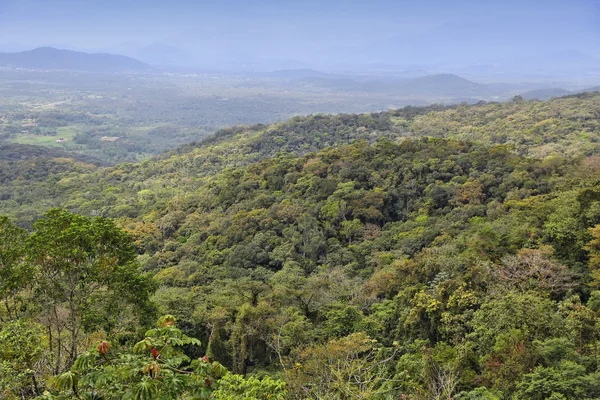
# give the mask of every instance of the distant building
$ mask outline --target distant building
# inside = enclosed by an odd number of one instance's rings
[[[118,140],[120,138],[118,137],[113,137],[103,136],[102,138],[101,136],[101,141],[110,142],[114,142]]]
[[[56,143],[64,143],[65,141],[65,139],[64,138],[60,138],[56,140]]]

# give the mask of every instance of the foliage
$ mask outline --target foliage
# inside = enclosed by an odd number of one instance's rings
[[[43,327],[33,322],[24,320],[5,323],[0,330],[0,394],[3,399],[9,399],[28,398],[40,394],[42,387],[39,381],[39,366],[45,356],[45,340]]]
[[[583,95],[542,102],[519,101],[450,107],[410,108],[376,114],[298,117],[278,124],[226,129],[202,142],[165,154],[155,160],[104,168],[68,161],[68,167],[47,174],[43,164],[24,176],[17,170],[5,173],[7,200],[0,206],[33,232],[22,231],[6,219],[0,221],[0,285],[2,326],[24,320],[23,333],[33,338],[30,362],[21,355],[1,355],[2,368],[35,373],[20,373],[11,396],[33,396],[53,373],[48,396],[69,396],[96,391],[106,399],[126,391],[130,397],[209,396],[216,398],[382,398],[429,399],[598,398],[599,292],[600,160],[595,154],[599,95]],[[133,346],[157,311],[170,316]],[[37,219],[53,203],[69,211],[54,210]],[[30,161],[10,164],[29,172]],[[203,354],[220,364],[202,361]],[[42,335],[32,327],[45,327]]]
[[[286,380],[291,385],[292,398],[303,399],[309,398],[372,399],[388,399],[396,398],[393,391],[394,383],[388,376],[390,367],[396,352],[392,349],[386,349],[378,345],[376,340],[370,338],[363,333],[355,333],[343,338],[332,340],[323,345],[314,345],[302,350],[294,359],[296,363],[286,372]]]
[[[95,348],[81,355],[70,370],[56,377],[52,383],[52,391],[46,391],[41,398],[46,399],[98,398],[107,399],[134,399],[138,400],[163,399],[219,399],[242,398],[250,400],[275,399],[283,399],[285,395],[285,383],[267,377],[261,380],[254,378],[246,379],[240,376],[231,374],[217,362],[210,362],[207,357],[191,360],[181,351],[184,346],[199,346],[200,342],[196,339],[186,336],[177,328],[173,317],[168,315],[160,319],[156,328],[147,331],[144,339],[133,346],[133,350],[115,353],[106,342],[102,342]]]

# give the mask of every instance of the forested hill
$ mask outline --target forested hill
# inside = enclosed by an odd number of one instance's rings
[[[303,154],[330,146],[347,143],[359,139],[364,139],[372,142],[380,138],[419,137],[432,137],[449,138],[480,142],[484,144],[503,144],[511,146],[520,154],[541,157],[553,154],[585,155],[597,150],[600,131],[600,93],[586,93],[542,102],[517,100],[506,103],[483,103],[476,105],[409,107],[392,111],[370,114],[319,115],[293,118],[285,122],[266,126],[238,127],[223,130],[197,144],[184,146],[175,151],[166,153],[162,159],[174,155],[194,157],[197,161],[206,154],[216,155],[209,164],[215,164],[216,171],[223,166],[222,162],[247,164],[283,152]]]
[[[16,164],[34,161],[56,159],[69,159],[97,166],[102,166],[101,162],[92,158],[79,155],[75,153],[41,146],[8,143],[6,144],[0,144],[0,162],[16,163],[12,168],[14,173],[17,173],[22,169]],[[10,172],[3,168],[4,173]]]
[[[0,203],[0,212],[11,214],[17,213],[27,219],[26,225],[30,224],[39,213],[53,206],[64,206],[84,214],[137,217],[152,208],[159,212],[171,201],[174,194],[187,193],[196,189],[206,176],[221,172],[227,168],[244,166],[284,153],[302,155],[332,146],[339,146],[358,140],[365,140],[372,143],[385,138],[394,141],[404,138],[432,137],[465,140],[490,146],[505,145],[517,154],[539,158],[550,156],[579,157],[598,153],[600,149],[600,93],[578,95],[541,102],[517,100],[513,102],[450,106],[409,107],[393,111],[371,114],[318,115],[294,118],[282,123],[223,129],[200,143],[184,146],[160,157],[137,164],[125,164],[91,173],[65,177],[51,169],[45,169],[51,176],[48,194],[42,195],[44,185],[38,185],[34,191],[29,189],[30,181],[22,175],[20,167],[10,166],[10,175],[17,178],[1,189],[5,196],[10,195],[13,201]],[[140,193],[151,196],[153,202],[141,201]]]
[[[87,216],[108,216],[129,234],[141,269],[151,274],[157,289],[150,300],[160,314],[172,314],[134,348],[147,353],[148,368],[140,361],[138,375],[116,374],[105,344],[76,361],[52,347],[40,345],[39,356],[48,362],[10,361],[1,368],[33,369],[40,380],[54,373],[63,373],[50,390],[49,398],[76,398],[81,392],[110,394],[117,387],[146,387],[174,398],[185,390],[202,390],[206,398],[225,399],[216,393],[226,389],[248,391],[250,383],[239,376],[220,386],[211,379],[194,381],[185,374],[212,371],[206,360],[216,360],[235,373],[281,379],[271,390],[252,382],[272,394],[252,397],[263,400],[275,393],[290,399],[347,398],[398,399],[600,399],[598,346],[600,342],[600,94],[585,94],[541,102],[516,99],[510,103],[447,107],[411,108],[375,114],[299,117],[279,124],[225,129],[209,139],[149,161],[104,168],[69,161],[71,167],[29,180],[25,174],[40,154],[19,165],[1,189],[11,199],[0,202],[0,212],[15,215],[15,221],[29,227],[37,216],[54,205]],[[91,237],[89,243],[100,243],[100,254],[114,247],[102,245],[114,227],[103,219],[88,219],[54,211],[34,225],[24,271],[43,271],[60,255],[54,247],[45,250],[43,238],[69,249],[71,235],[96,227],[107,234]],[[130,326],[110,314],[111,303],[99,291],[94,311],[67,319],[76,344],[108,339],[123,355],[118,366],[141,355],[126,355],[126,347],[146,322],[129,317]],[[35,302],[33,293],[55,294],[44,286],[11,286],[0,294],[24,309],[20,312],[53,333],[63,326],[45,314],[43,305]],[[201,340],[202,346],[180,348],[190,358],[208,357],[189,364],[184,356],[169,364],[152,351],[152,338],[164,329],[174,334],[174,319],[185,334]],[[113,287],[106,270],[117,257],[103,257],[95,274],[83,274],[81,283],[100,275],[102,284]],[[65,282],[74,282],[70,261],[55,268],[66,268]],[[15,387],[32,392],[31,380],[23,378]],[[133,266],[131,249],[124,248],[121,256]],[[142,317],[155,316],[147,304]],[[172,377],[184,368],[181,380]],[[0,333],[0,347],[8,339]],[[54,305],[66,301],[57,295]]]

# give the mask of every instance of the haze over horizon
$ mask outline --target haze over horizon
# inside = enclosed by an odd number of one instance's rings
[[[31,0],[0,0],[0,51],[19,51],[45,46],[92,52],[105,52],[128,55],[155,65],[173,65],[223,69],[269,70],[296,68],[310,68],[340,71],[384,71],[406,68],[475,72],[568,74],[575,71],[596,70],[600,64],[600,0],[554,1],[541,2],[535,1],[426,1],[417,3],[404,1],[375,0],[370,2],[333,0],[322,2],[311,0],[303,2],[281,1],[185,1],[165,2],[136,0],[125,3],[117,1]]]

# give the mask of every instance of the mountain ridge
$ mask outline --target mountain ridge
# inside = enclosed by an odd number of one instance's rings
[[[455,97],[460,96],[480,96],[489,94],[493,89],[484,84],[477,83],[455,74],[430,74],[424,76],[404,78],[367,77],[337,76],[307,76],[297,80],[302,83],[337,90],[393,93],[398,95],[445,96]]]
[[[133,58],[125,56],[106,53],[88,53],[69,50],[58,49],[53,47],[40,47],[35,49],[14,53],[0,53],[0,66],[11,68],[20,68],[40,70],[68,70],[88,72],[150,72],[154,70],[151,66]]]

